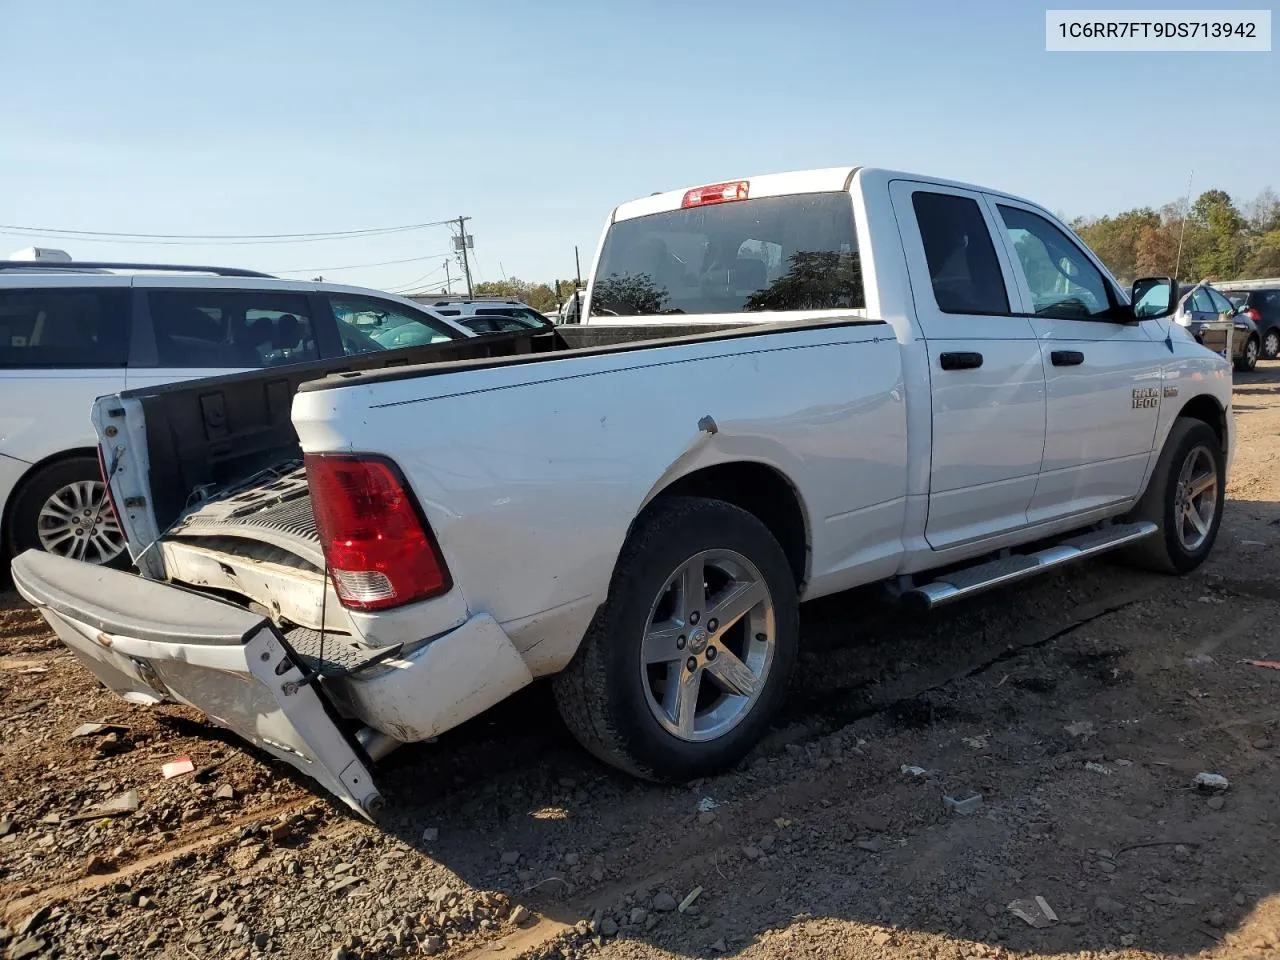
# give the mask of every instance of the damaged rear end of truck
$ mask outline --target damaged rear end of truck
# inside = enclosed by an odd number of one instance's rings
[[[196,381],[103,397],[92,409],[104,472],[138,573],[117,571],[33,551],[13,562],[14,585],[104,685],[134,704],[185,703],[309,776],[362,816],[372,818],[381,801],[373,774],[375,762],[402,743],[430,740],[567,664],[609,589],[612,565],[631,523],[671,471],[740,455],[734,449],[758,434],[775,450],[775,417],[791,418],[805,433],[856,410],[901,427],[897,345],[885,324],[847,315],[800,321],[601,326],[484,337],[364,358]],[[760,376],[806,387],[724,401],[723,384]],[[578,525],[574,539],[555,535],[565,523]],[[670,408],[655,418],[653,398]],[[588,396],[582,383],[603,385]]]
[[[34,551],[16,557],[11,570],[18,592],[39,609],[60,639],[105,686],[133,704],[182,703],[193,707],[268,753],[300,769],[362,816],[372,818],[381,801],[371,770],[374,762],[400,741],[425,739],[490,705],[531,680],[523,662],[497,630],[449,601],[430,606],[439,629],[424,621],[420,608],[409,618],[383,608],[446,591],[448,574],[433,559],[425,518],[395,467],[337,457],[304,458],[289,417],[294,396],[302,382],[383,367],[489,359],[547,349],[546,333],[516,333],[127,392],[99,399],[92,411],[104,476],[141,576]],[[395,554],[413,553],[413,585],[378,583],[376,575],[346,580],[329,566],[326,543],[340,561],[363,549],[360,562],[395,564]],[[460,695],[457,682],[466,671],[481,679],[482,690]],[[327,510],[316,511],[308,477],[326,493]],[[435,704],[433,726],[421,727],[424,702]],[[446,645],[429,641],[470,619]]]

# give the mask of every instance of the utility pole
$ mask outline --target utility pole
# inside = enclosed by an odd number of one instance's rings
[[[451,295],[452,294],[451,283],[451,279],[449,267],[449,260],[446,258],[444,262],[444,267],[446,274],[446,292]]]
[[[1175,282],[1178,280],[1183,242],[1185,231],[1186,220],[1190,210],[1190,197],[1191,187],[1194,175],[1194,169],[1192,169],[1189,175],[1188,183],[1185,202],[1188,208],[1184,213],[1180,229],[1174,277]]]
[[[468,238],[465,227],[465,223],[470,217],[459,216],[456,221],[459,227],[460,233],[458,243],[461,253],[467,288],[468,297],[473,299],[474,295],[468,256]]]

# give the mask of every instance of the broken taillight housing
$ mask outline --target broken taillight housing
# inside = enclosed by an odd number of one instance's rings
[[[335,590],[344,607],[362,610],[386,609],[444,594],[452,588],[451,578],[426,520],[396,466],[385,458],[361,455],[306,454],[304,458],[317,529]]]

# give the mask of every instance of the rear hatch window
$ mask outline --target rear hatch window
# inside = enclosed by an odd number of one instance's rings
[[[850,195],[840,192],[770,197],[715,204],[654,214],[614,223],[606,236],[591,293],[590,316],[627,316],[669,314],[711,314],[865,308],[865,298]]]

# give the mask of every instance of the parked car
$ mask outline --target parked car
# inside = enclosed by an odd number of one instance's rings
[[[428,305],[437,314],[447,317],[478,334],[534,329],[546,329],[554,324],[544,316],[522,301],[492,298],[468,299],[445,297],[423,297],[412,297],[417,302]]]
[[[98,396],[175,381],[448,341],[473,335],[467,328],[409,301],[362,288],[276,279],[253,271],[222,268],[75,262],[62,251],[32,248],[21,260],[0,261],[0,557],[36,548],[95,563],[126,565],[125,535],[105,498],[89,411]]]
[[[1185,284],[1180,287],[1180,303],[1174,318],[1175,322],[1187,328],[1198,342],[1225,357],[1229,349],[1235,370],[1253,371],[1261,352],[1259,331],[1248,316],[1237,316],[1237,306],[1207,281],[1196,284]]]
[[[1280,280],[1276,280],[1271,287],[1261,286],[1245,288],[1232,287],[1223,291],[1237,308],[1237,317],[1247,317],[1261,334],[1261,358],[1269,360],[1280,358]]]
[[[614,210],[596,255],[580,325],[517,334],[524,355],[450,363],[470,341],[425,348],[423,365],[341,372],[281,370],[105,396],[93,408],[106,474],[140,576],[31,551],[13,561],[15,585],[106,685],[137,702],[191,703],[370,816],[380,800],[371,764],[401,743],[435,737],[541,677],[550,677],[566,725],[596,757],[639,776],[673,781],[705,776],[735,765],[777,717],[798,652],[798,602],[881,581],[905,601],[931,608],[1113,549],[1150,568],[1179,575],[1202,564],[1218,534],[1234,430],[1230,365],[1170,320],[1180,300],[1172,278],[1141,278],[1128,295],[1069,229],[1044,208],[1000,191],[886,170],[849,167],[743,179],[646,197]]]

